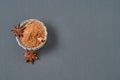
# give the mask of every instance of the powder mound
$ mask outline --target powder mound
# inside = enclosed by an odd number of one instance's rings
[[[45,32],[43,27],[42,24],[35,20],[33,21],[29,21],[24,24],[25,25],[21,27],[25,27],[24,31],[23,32],[23,36],[19,37],[19,38],[21,42],[25,47],[30,48],[36,47],[44,41]]]

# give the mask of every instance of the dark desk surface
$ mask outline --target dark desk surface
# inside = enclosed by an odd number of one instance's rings
[[[120,80],[120,0],[1,0],[0,3],[0,80]],[[44,22],[48,29],[48,40],[45,46],[38,51],[37,52],[41,60],[37,60],[34,65],[25,62],[21,52],[25,51],[20,47],[18,45],[13,35],[10,31],[12,24],[16,24],[30,18],[36,18]]]

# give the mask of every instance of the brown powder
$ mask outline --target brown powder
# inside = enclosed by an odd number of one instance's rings
[[[24,35],[19,38],[21,42],[24,46],[28,48],[32,48],[37,46],[43,42],[45,33],[43,26],[37,21],[35,19],[34,21],[30,21],[24,24],[26,25],[22,26],[25,27],[23,34]]]

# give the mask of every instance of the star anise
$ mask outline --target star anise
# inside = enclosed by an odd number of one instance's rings
[[[26,62],[29,62],[33,64],[34,62],[34,60],[38,59],[38,57],[35,53],[34,51],[30,51],[28,50],[23,53],[23,54],[25,58]]]
[[[14,33],[14,35],[19,37],[23,36],[23,32],[25,28],[26,27],[20,26],[20,22],[18,25],[12,25],[15,27],[10,31]]]

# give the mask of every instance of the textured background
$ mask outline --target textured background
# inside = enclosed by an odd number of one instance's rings
[[[0,0],[0,80],[120,80],[120,35],[119,37],[120,31],[120,0]],[[10,31],[12,24],[16,24],[19,22],[31,18],[36,18],[44,22],[48,29],[48,34],[49,32],[47,44],[41,49],[37,52],[40,57],[40,60],[37,60],[34,65],[25,62],[21,52],[25,51],[20,47],[18,45],[13,35]]]

